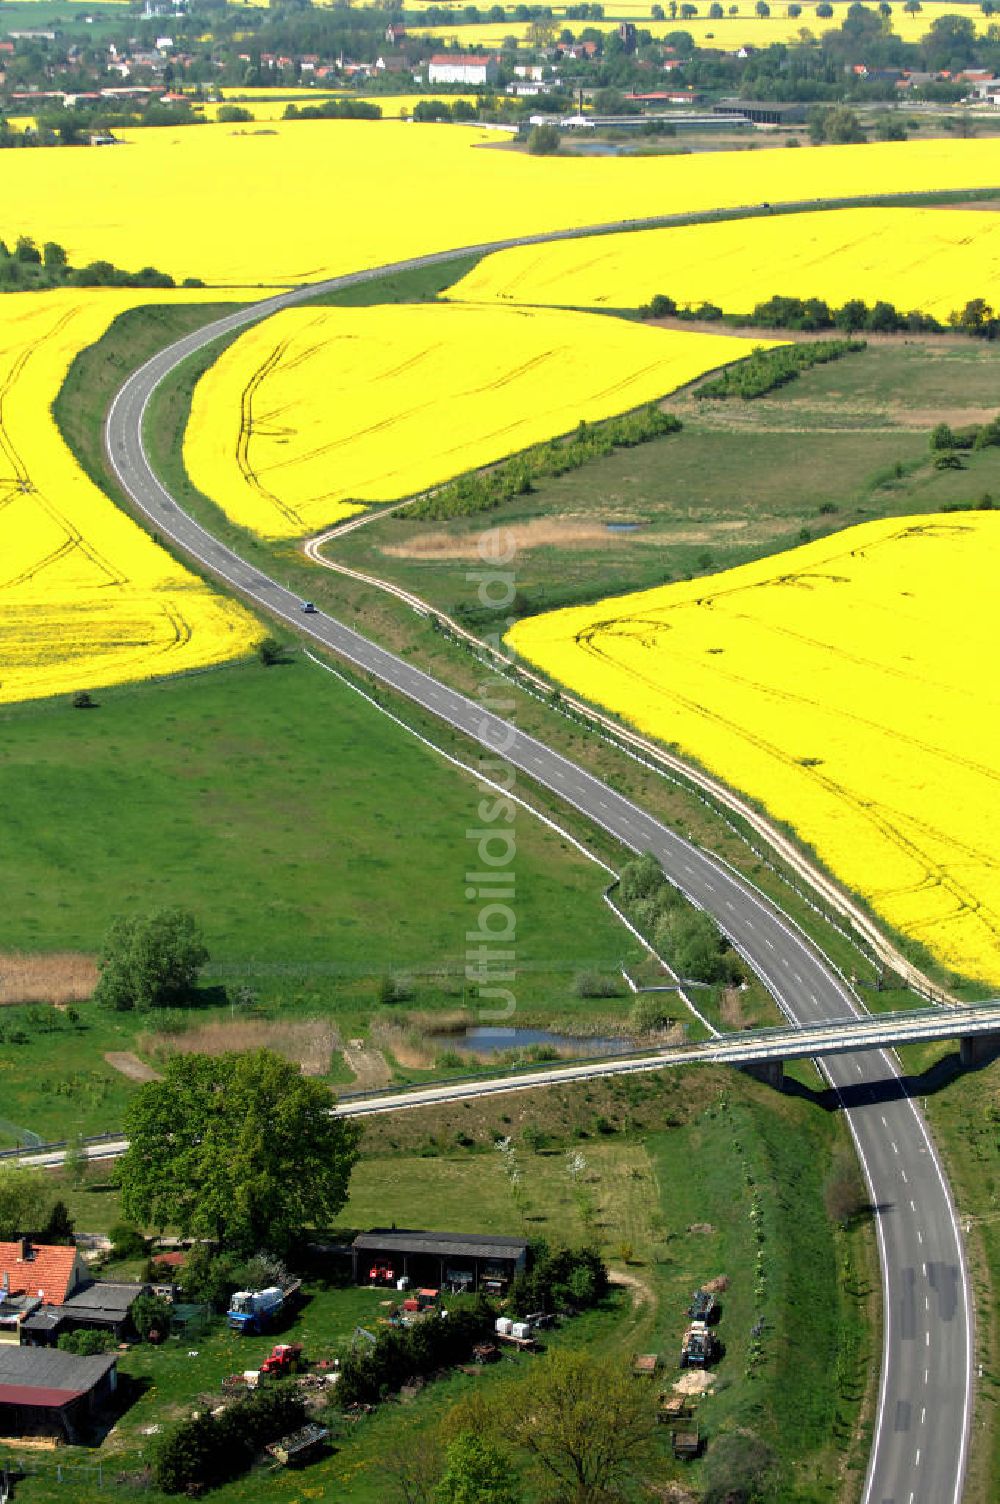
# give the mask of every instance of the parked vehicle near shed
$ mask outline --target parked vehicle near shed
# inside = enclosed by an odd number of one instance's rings
[[[233,1295],[227,1318],[230,1328],[245,1334],[259,1334],[269,1330],[295,1300],[301,1291],[301,1281],[294,1281],[284,1287],[271,1286],[259,1291],[238,1291]]]

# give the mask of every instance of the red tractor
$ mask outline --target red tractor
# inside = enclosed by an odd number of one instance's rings
[[[394,1270],[391,1266],[378,1264],[370,1268],[370,1283],[374,1285],[391,1286],[395,1285],[395,1275]]]
[[[298,1368],[302,1355],[302,1344],[295,1344],[279,1343],[274,1346],[271,1353],[264,1361],[260,1369],[260,1375],[265,1376],[282,1376],[290,1374]]]

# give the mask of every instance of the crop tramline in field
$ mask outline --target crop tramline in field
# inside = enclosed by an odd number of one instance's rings
[[[728,313],[747,313],[770,295],[820,298],[835,307],[857,297],[870,304],[884,298],[901,310],[918,309],[943,321],[972,296],[1000,302],[1000,221],[994,214],[967,210],[924,208],[862,208],[688,226],[515,248],[487,257],[445,295],[463,301],[510,301],[531,305],[608,308],[641,306],[658,293],[667,294],[683,307],[712,302]]]
[[[117,314],[150,298],[149,292],[65,291],[5,295],[0,330],[0,702],[17,701],[175,672],[220,662],[249,651],[260,634],[254,619],[241,607],[217,595],[177,563],[95,487],[66,448],[51,415],[51,405],[77,352],[97,340]]]
[[[554,678],[692,757],[795,828],[834,874],[901,932],[920,941],[957,972],[992,982],[1000,981],[1000,775],[995,754],[1000,702],[995,680],[983,669],[982,644],[991,637],[1000,519],[988,512],[873,522],[726,573],[527,619],[509,632],[510,646]]]
[[[191,479],[236,521],[270,537],[296,536],[354,514],[362,502],[392,502],[595,420],[656,400],[704,372],[748,353],[746,343],[722,336],[665,331],[581,313],[434,304],[287,310],[244,333],[202,378],[196,389],[183,453]]]
[[[126,148],[76,152],[68,176],[64,148],[8,152],[4,164],[4,208],[11,234],[33,230],[66,246],[74,266],[113,253],[121,266],[157,265],[177,278],[193,276],[227,286],[302,282],[497,238],[649,216],[823,196],[992,188],[1000,183],[1000,139],[944,140],[629,159],[560,160],[498,149],[495,134],[476,128],[365,121],[276,121],[263,132],[226,125],[120,132]]]

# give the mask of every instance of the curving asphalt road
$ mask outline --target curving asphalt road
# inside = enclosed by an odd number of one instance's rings
[[[182,510],[152,472],[143,445],[143,418],[152,393],[178,364],[213,340],[321,293],[464,254],[607,231],[605,226],[559,234],[524,237],[427,256],[293,290],[239,311],[196,331],[153,357],[126,381],[111,406],[105,425],[105,451],[123,489],[153,528],[253,603],[452,726],[576,808],[633,852],[651,851],[690,900],[712,915],[794,1024],[819,1024],[864,1010],[830,962],[775,906],[720,864],[566,757],[325,614],[303,615],[299,598],[243,560]],[[907,1094],[895,1057],[881,1050],[823,1060],[823,1071],[840,1096],[876,1211],[884,1296],[884,1340],[878,1406],[862,1504],[959,1504],[964,1483],[972,1404],[973,1309],[963,1246],[947,1181],[918,1106]]]

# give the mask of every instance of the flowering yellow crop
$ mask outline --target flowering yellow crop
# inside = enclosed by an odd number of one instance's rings
[[[420,103],[440,98],[451,107],[458,99],[473,104],[477,101],[474,94],[455,95],[450,92],[436,96],[432,91],[424,94],[374,95],[348,94],[331,90],[303,89],[289,91],[279,88],[266,93],[244,93],[237,89],[226,89],[224,102],[244,108],[253,115],[255,121],[269,122],[283,119],[288,105],[293,103],[298,108],[310,108],[319,106],[331,99],[345,99],[378,105],[385,120],[397,120],[411,117],[416,106]],[[200,107],[207,119],[214,122],[222,105],[218,103],[207,103]]]
[[[447,293],[463,301],[511,300],[521,304],[586,307],[637,307],[657,293],[670,294],[681,306],[712,302],[729,312],[745,313],[772,294],[822,298],[835,307],[854,297],[871,303],[884,298],[903,310],[919,309],[943,320],[970,298],[981,296],[995,306],[1000,300],[1000,219],[994,213],[971,210],[866,208],[713,223],[516,248],[487,257]]]
[[[984,670],[983,647],[994,635],[995,583],[1000,562],[1000,517],[989,514],[954,514],[870,523],[719,575],[524,620],[509,633],[511,646],[554,678],[623,716],[646,733],[673,744],[793,826],[833,872],[899,930],[923,942],[958,973],[1000,981],[1000,779],[997,768],[1000,699],[995,676]]]
[[[804,4],[798,16],[789,16],[785,3],[771,3],[769,17],[757,17],[754,0],[743,0],[734,16],[728,3],[724,7],[726,14],[720,18],[709,17],[709,0],[697,4],[698,15],[684,19],[652,20],[649,7],[626,0],[611,0],[604,8],[604,20],[588,21],[559,20],[561,7],[553,7],[557,34],[564,24],[578,36],[585,27],[607,32],[616,30],[621,21],[627,19],[658,39],[681,30],[691,35],[697,46],[731,51],[745,45],[763,48],[778,43],[800,42],[804,30],[812,39],[842,26],[849,7],[837,4],[831,17],[817,16],[815,4]],[[502,47],[505,37],[527,38],[532,22],[493,22],[485,18],[483,7],[484,19],[479,23],[410,28],[412,34],[431,36],[448,41],[457,40],[461,48]],[[917,42],[928,32],[933,21],[943,15],[967,15],[980,33],[985,33],[993,18],[984,16],[976,5],[930,1],[915,14],[907,14],[899,3],[892,4],[891,31],[908,43]],[[423,9],[439,0],[416,0],[411,9]]]
[[[155,265],[179,278],[191,276],[231,285],[300,281],[504,236],[724,205],[909,189],[988,187],[1000,184],[1000,139],[938,140],[629,159],[568,160],[533,157],[496,145],[496,135],[476,128],[380,122],[279,121],[237,130],[224,125],[122,131],[122,146],[77,151],[68,174],[64,147],[7,153],[4,162],[4,220],[8,237],[27,232],[65,245],[74,264],[107,257],[128,268]]]
[[[599,316],[558,311],[420,304],[413,305],[287,310],[242,335],[202,377],[196,389],[183,453],[191,479],[236,521],[266,536],[297,536],[352,514],[355,502],[396,500],[573,428],[656,399],[704,372],[747,352],[747,343],[724,337],[670,332]]]
[[[86,477],[62,440],[49,409],[77,352],[97,339],[120,312],[150,298],[149,291],[65,291],[7,294],[0,306],[0,702],[30,699],[175,672],[219,662],[250,650],[261,633],[254,619],[238,605],[216,594],[161,549]]]

